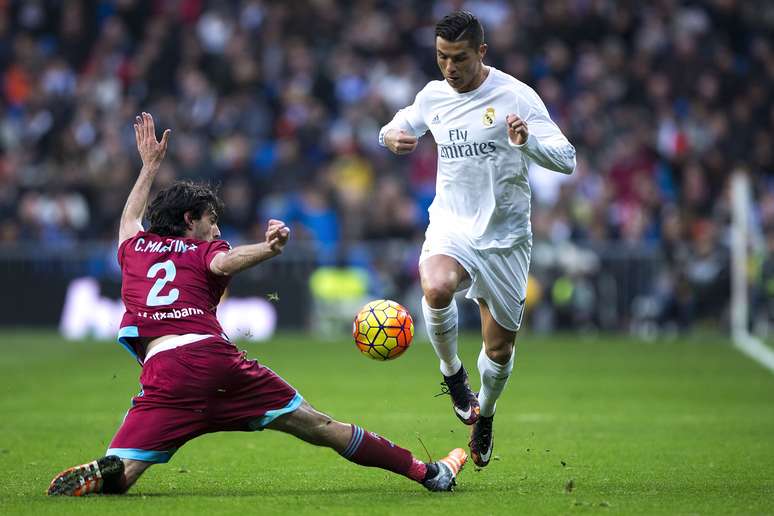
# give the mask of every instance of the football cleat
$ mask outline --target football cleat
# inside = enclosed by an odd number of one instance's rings
[[[472,459],[475,464],[480,467],[486,467],[491,459],[493,448],[493,417],[487,417],[481,416],[473,427],[469,444]]]
[[[67,469],[53,479],[47,491],[47,495],[80,496],[102,492],[103,487],[106,480],[115,482],[123,473],[124,469],[123,461],[115,455],[110,455],[94,461]]]
[[[456,478],[465,465],[468,457],[465,451],[459,447],[450,452],[447,456],[433,463],[438,467],[438,473],[433,477],[427,479],[421,483],[430,491],[453,491],[454,486],[456,486]]]
[[[470,388],[467,373],[463,365],[458,372],[451,376],[444,376],[444,381],[441,383],[442,391],[439,395],[448,394],[451,396],[454,413],[464,424],[469,425],[474,424],[478,420],[480,411],[478,399]]]

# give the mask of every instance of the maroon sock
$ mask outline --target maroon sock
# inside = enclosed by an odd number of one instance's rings
[[[396,445],[390,441],[376,434],[363,430],[360,426],[352,425],[352,436],[347,446],[341,455],[351,461],[362,466],[377,467],[394,472],[420,482],[424,479],[426,472],[426,465],[412,456],[411,452]]]

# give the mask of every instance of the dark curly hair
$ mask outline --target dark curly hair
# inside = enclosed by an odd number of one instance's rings
[[[437,23],[435,30],[435,35],[451,42],[464,41],[468,41],[476,51],[484,41],[484,33],[483,28],[477,17],[467,10],[459,10],[451,13],[446,16]]]
[[[163,236],[183,236],[188,228],[183,215],[187,212],[191,212],[193,219],[197,220],[210,211],[217,218],[224,208],[224,204],[217,194],[217,189],[208,184],[189,181],[177,181],[170,186],[158,192],[148,207],[147,216],[150,223],[149,232]]]

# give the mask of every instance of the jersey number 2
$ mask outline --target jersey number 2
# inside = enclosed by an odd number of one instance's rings
[[[158,263],[150,267],[147,273],[147,277],[153,279],[161,270],[162,276],[157,279],[150,291],[147,297],[146,306],[160,306],[172,304],[179,298],[179,290],[176,288],[171,289],[167,295],[158,295],[165,284],[174,280],[176,275],[176,269],[175,264],[170,260]]]

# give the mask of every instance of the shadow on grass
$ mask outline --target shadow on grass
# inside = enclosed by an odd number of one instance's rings
[[[208,489],[204,487],[199,490],[177,490],[166,492],[146,492],[128,493],[122,496],[105,496],[104,498],[120,499],[189,497],[196,498],[247,497],[299,497],[312,496],[316,497],[325,496],[355,496],[360,495],[368,497],[390,495],[394,495],[403,498],[413,493],[421,495],[429,492],[420,487],[413,489],[399,489],[391,492],[376,486],[374,487],[353,487],[325,488],[317,490],[309,489],[268,488],[251,490],[246,490]]]
[[[369,497],[382,496],[394,496],[404,498],[408,496],[445,496],[482,491],[490,492],[497,491],[509,492],[512,488],[508,486],[469,486],[457,487],[454,493],[431,493],[419,485],[396,489],[387,489],[383,486],[353,486],[325,487],[318,489],[304,489],[261,487],[253,489],[230,489],[220,486],[209,488],[203,485],[196,489],[175,489],[163,492],[143,491],[134,491],[121,495],[90,495],[85,498],[93,500],[97,499],[115,501],[144,499],[149,498],[158,499],[182,497],[203,498],[242,497],[274,497],[335,496],[355,496],[360,495]],[[72,499],[64,497],[60,499]],[[53,500],[58,498],[47,498]]]

